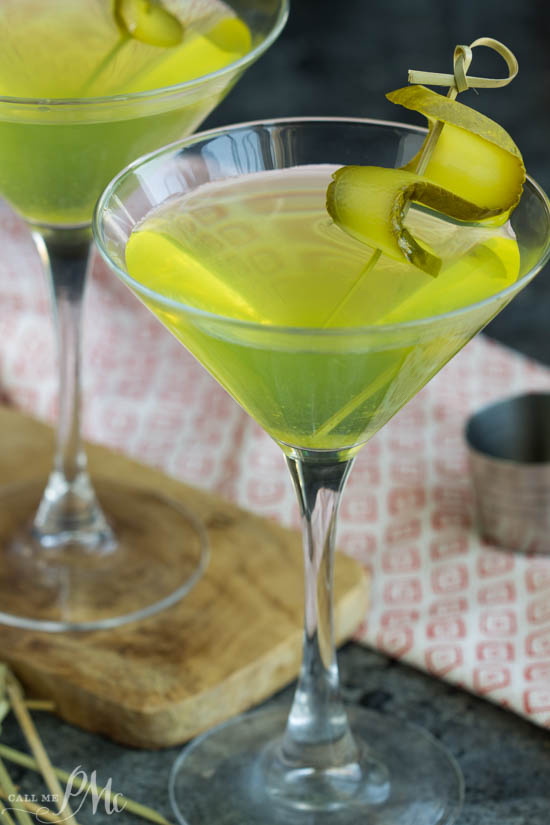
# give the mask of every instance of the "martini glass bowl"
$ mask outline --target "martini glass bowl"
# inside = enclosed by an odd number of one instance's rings
[[[31,629],[52,631],[108,628],[155,613],[181,599],[199,577],[208,558],[204,529],[180,504],[154,492],[100,479],[92,486],[81,438],[80,413],[81,315],[87,270],[92,249],[91,219],[96,198],[112,176],[139,155],[192,132],[227,93],[243,73],[279,36],[288,14],[287,0],[228,0],[227,7],[245,23],[251,36],[248,51],[218,70],[177,85],[107,97],[43,99],[0,96],[0,193],[28,223],[50,282],[57,331],[59,364],[59,407],[53,468],[44,490],[45,478],[6,487],[0,493],[0,623]],[[219,0],[194,4],[202,13]],[[56,1],[51,0],[50,21],[56,13]]]
[[[441,315],[388,324],[321,327],[276,324],[217,314],[174,296],[166,283],[167,262],[150,256],[147,285],[128,272],[128,239],[150,210],[202,191],[224,192],[222,185],[242,182],[255,175],[268,187],[294,169],[317,170],[347,164],[403,165],[416,153],[426,133],[412,126],[365,120],[315,118],[246,124],[208,132],[163,149],[131,165],[110,184],[98,202],[93,230],[101,253],[120,278],[145,303],[281,446],[297,493],[303,524],[305,571],[305,613],[303,660],[292,707],[267,707],[224,723],[190,744],[178,758],[169,783],[174,810],[181,824],[330,825],[451,825],[459,813],[463,792],[461,774],[453,758],[433,736],[403,721],[357,708],[347,711],[340,697],[332,624],[332,568],[338,503],[357,450],[400,408],[537,273],[549,256],[550,216],[548,200],[530,179],[511,221],[521,255],[519,278],[492,296]],[[253,255],[251,271],[255,290],[269,289],[269,277],[259,267],[265,256]],[[294,301],[308,302],[287,283],[286,299],[290,318]],[[279,265],[285,270],[285,250],[278,243]],[[236,287],[236,281],[223,281],[226,291]],[[335,257],[333,278],[341,276]],[[274,214],[285,210],[279,199]],[[210,243],[215,247],[215,228]]]

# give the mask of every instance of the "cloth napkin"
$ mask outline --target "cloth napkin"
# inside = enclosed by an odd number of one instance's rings
[[[521,714],[537,724],[550,727],[550,558],[519,556],[483,543],[476,532],[463,428],[467,415],[489,402],[528,390],[550,390],[550,371],[480,336],[472,342],[360,452],[346,489],[340,513],[339,547],[372,571],[372,592],[369,609],[357,633],[357,639]],[[97,257],[87,293],[85,318],[84,427],[86,437],[124,452],[190,484],[216,492],[257,513],[293,527],[300,522],[293,489],[280,450],[109,271]],[[0,386],[5,400],[47,421],[55,417],[57,385],[53,333],[48,294],[36,252],[23,223],[5,206],[0,205],[0,341]]]

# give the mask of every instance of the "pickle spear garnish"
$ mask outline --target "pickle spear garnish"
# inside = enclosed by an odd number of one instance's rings
[[[164,8],[160,0],[115,0],[114,7],[114,13],[115,19],[122,33],[149,45],[160,47],[172,47],[180,44],[183,37],[183,26],[177,17]]]
[[[428,118],[430,129],[421,149],[415,158],[403,168],[382,170],[374,167],[344,167],[336,172],[327,192],[327,208],[336,225],[377,250],[368,265],[371,269],[382,251],[400,261],[403,257],[429,275],[438,275],[441,262],[434,253],[414,239],[404,225],[409,203],[418,203],[451,218],[468,222],[476,222],[492,218],[503,224],[519,201],[526,174],[520,152],[507,132],[493,121],[476,111],[455,101],[456,94],[470,86],[501,86],[511,81],[517,72],[517,63],[511,52],[497,41],[482,37],[469,47],[459,46],[455,51],[455,76],[434,76],[424,73],[411,73],[433,83],[453,81],[447,98],[417,84],[388,94],[390,100],[422,113]],[[510,76],[502,79],[470,78],[466,75],[471,59],[471,48],[484,45],[496,50],[507,62]]]
[[[469,46],[456,46],[453,76],[409,71],[409,83],[451,86],[446,98],[418,85],[389,94],[390,99],[423,113],[428,117],[430,128],[419,152],[403,169],[350,166],[336,170],[327,192],[327,209],[334,221],[343,231],[369,245],[374,250],[353,284],[323,323],[328,327],[373,273],[382,253],[403,263],[407,261],[428,275],[437,276],[441,268],[441,260],[427,244],[419,242],[405,226],[406,214],[411,203],[420,204],[454,219],[480,224],[471,232],[481,232],[488,221],[504,224],[521,196],[525,171],[519,151],[508,134],[501,127],[474,111],[455,102],[456,95],[470,87],[498,88],[509,83],[519,71],[515,57],[503,44],[489,38],[480,38]],[[430,284],[433,311],[442,313],[488,297],[484,286],[473,289],[467,273],[487,264],[495,274],[495,291],[511,284],[519,271],[519,253],[515,242],[502,226],[501,235],[479,246],[474,245],[456,266],[450,261],[440,278]],[[467,73],[472,59],[472,48],[482,45],[491,48],[503,57],[508,67],[508,77],[497,79],[469,77]],[[380,323],[391,324],[424,317],[426,307],[421,289],[415,289],[381,316]],[[355,397],[321,429],[331,431],[380,388],[375,381]],[[392,371],[379,377],[383,385],[392,378]]]
[[[79,92],[80,96],[87,96],[92,93],[97,80],[107,71],[111,69],[113,63],[119,54],[133,39],[151,46],[167,48],[179,45],[182,41],[184,33],[184,29],[177,17],[165,9],[159,0],[113,0],[112,13],[119,32],[118,38],[89,76]]]
[[[392,169],[370,166],[349,166],[340,168],[333,176],[334,182],[328,187],[327,202],[329,211],[334,220],[349,234],[361,241],[368,243],[393,259],[402,260],[403,256],[423,271],[435,277],[441,268],[441,259],[424,243],[420,243],[404,225],[404,212],[408,203],[413,202],[421,204],[456,220],[477,221],[500,212],[476,204],[461,197],[450,190],[406,169]]]
[[[416,111],[427,117],[431,129],[438,121],[444,124],[427,162],[423,175],[427,179],[456,193],[487,211],[487,215],[506,214],[519,203],[526,170],[520,152],[508,133],[497,123],[475,110],[421,86],[411,86],[391,92],[387,96],[390,101]],[[416,171],[420,152],[404,169]],[[479,220],[472,215],[462,220]]]

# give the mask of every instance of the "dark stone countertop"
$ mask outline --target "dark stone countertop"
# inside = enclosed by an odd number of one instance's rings
[[[287,115],[352,115],[407,120],[412,116],[386,102],[384,92],[405,85],[407,68],[450,72],[453,47],[487,34],[501,40],[515,50],[521,66],[520,77],[505,90],[485,91],[474,99],[471,91],[463,99],[503,123],[522,149],[528,170],[544,187],[550,187],[549,127],[550,123],[550,7],[541,0],[461,0],[382,0],[294,0],[290,21],[279,41],[247,74],[207,122],[206,126]],[[548,825],[550,818],[550,734],[505,711],[402,664],[350,643],[339,654],[346,699],[422,725],[447,745],[460,763],[466,782],[466,801],[456,825]],[[178,749],[150,752],[125,749],[99,737],[85,734],[45,714],[35,716],[54,763],[70,771],[78,765],[98,772],[98,782],[113,778],[113,786],[173,819],[167,798],[167,778]],[[550,365],[549,309],[550,278],[542,273],[490,327],[490,335]],[[501,70],[498,59],[485,61],[479,49],[472,68],[473,74],[498,74]],[[34,774],[10,767],[14,780],[28,793],[40,786]],[[16,746],[25,747],[12,719],[4,723],[3,741]],[[93,819],[99,824],[110,820],[100,808]],[[83,823],[92,821],[88,804],[80,817]],[[136,817],[123,814],[129,825]]]
[[[345,700],[421,726],[442,742],[456,758],[464,775],[466,790],[465,805],[455,825],[548,825],[550,818],[550,733],[512,714],[410,667],[356,644],[348,644],[338,653]],[[37,725],[53,763],[69,772],[81,765],[89,775],[96,769],[98,784],[105,784],[111,776],[113,790],[124,793],[158,811],[174,822],[167,794],[168,775],[179,750],[143,751],[124,748],[102,738],[76,729],[48,714],[34,713]],[[94,817],[89,799],[77,819],[82,824],[94,822],[100,825],[145,822],[128,813],[107,815],[100,805]],[[41,777],[10,764],[10,774],[23,793],[42,793]],[[2,741],[25,751],[26,745],[13,719],[9,716],[3,727]],[[275,698],[291,701],[292,687]],[[78,796],[70,802],[75,812],[80,800]]]

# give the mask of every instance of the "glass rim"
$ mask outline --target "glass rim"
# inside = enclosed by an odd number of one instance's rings
[[[0,110],[10,105],[17,106],[61,108],[103,106],[110,103],[135,102],[174,96],[182,92],[199,87],[208,81],[220,78],[238,69],[245,68],[263,54],[276,40],[286,24],[289,13],[290,0],[279,0],[279,10],[273,26],[262,41],[240,58],[217,70],[177,84],[136,92],[94,97],[52,98],[39,98],[10,96],[0,95]]]
[[[444,322],[497,302],[518,291],[536,275],[550,259],[550,231],[536,263],[523,276],[507,287],[484,299],[447,312],[421,318],[387,324],[368,324],[350,327],[308,327],[264,324],[244,319],[237,319],[194,307],[177,300],[166,297],[136,280],[112,258],[103,242],[104,235],[102,230],[100,217],[120,183],[139,169],[165,155],[176,154],[197,143],[231,133],[257,127],[268,127],[280,125],[319,124],[335,123],[380,126],[400,129],[419,134],[428,133],[426,128],[397,121],[369,118],[328,116],[306,116],[265,119],[229,125],[199,132],[153,151],[135,160],[118,173],[105,188],[95,206],[92,224],[96,245],[103,259],[137,294],[141,294],[169,308],[183,310],[187,315],[243,329],[274,333],[330,337],[373,334],[379,335],[399,332]],[[550,227],[550,199],[536,181],[527,174],[525,184],[531,187],[544,205]]]

